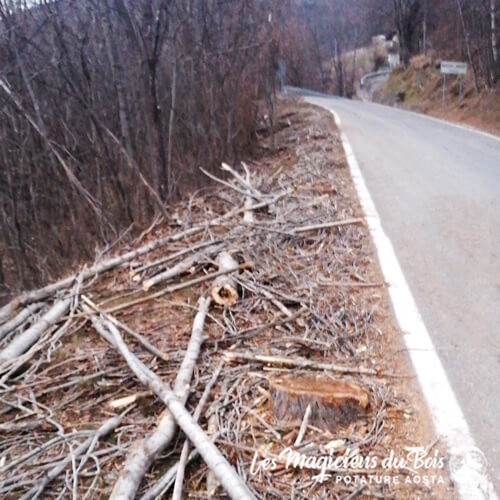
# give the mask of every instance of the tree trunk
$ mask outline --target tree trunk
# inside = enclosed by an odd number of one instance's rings
[[[456,0],[464,36],[469,63],[471,67],[471,70],[473,74],[473,79],[474,89],[477,94],[479,91],[477,72],[475,66],[473,62],[470,46],[469,34],[466,27],[462,9],[461,0]]]
[[[495,17],[496,13],[496,9],[495,0],[490,0],[490,10],[491,32],[491,43],[493,59],[493,73],[492,71],[493,82],[496,82],[498,75],[498,57],[497,42],[496,37],[497,39],[496,26],[496,19]]]

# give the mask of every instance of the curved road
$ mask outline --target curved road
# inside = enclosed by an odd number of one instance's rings
[[[307,100],[334,109],[342,120],[343,128],[352,146],[386,232],[391,241],[415,299],[477,444],[484,452],[489,463],[497,491],[500,491],[500,140],[482,133],[464,129],[417,114],[375,104],[328,97],[314,97]]]

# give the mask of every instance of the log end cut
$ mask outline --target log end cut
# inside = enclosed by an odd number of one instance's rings
[[[368,392],[359,384],[344,380],[335,380],[323,375],[312,376],[300,375],[285,375],[271,378],[269,382],[271,390],[273,415],[279,421],[300,424],[308,405],[311,405],[310,423],[323,429],[334,430],[337,425],[346,425],[364,414],[369,406],[369,399]]]
[[[232,280],[226,278],[221,280],[216,281],[210,292],[211,297],[214,302],[219,305],[223,305],[230,306],[237,302],[239,297],[237,291],[236,286]]]

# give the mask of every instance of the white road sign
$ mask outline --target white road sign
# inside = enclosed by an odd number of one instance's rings
[[[441,73],[446,74],[466,75],[467,70],[467,63],[463,62],[449,61],[441,61]]]

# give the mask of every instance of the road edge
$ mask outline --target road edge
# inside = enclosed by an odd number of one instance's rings
[[[443,366],[435,349],[400,266],[391,242],[382,227],[381,221],[349,141],[342,129],[340,117],[335,111],[316,101],[308,101],[313,104],[319,105],[332,113],[339,131],[349,169],[378,257],[383,276],[388,285],[388,290],[395,315],[400,328],[403,332],[403,338],[421,389],[430,412],[437,435],[447,448],[449,455],[449,468],[450,476],[457,489],[459,498],[463,500],[499,500],[489,476],[487,462],[481,450],[475,444],[464,416],[454,394]]]

